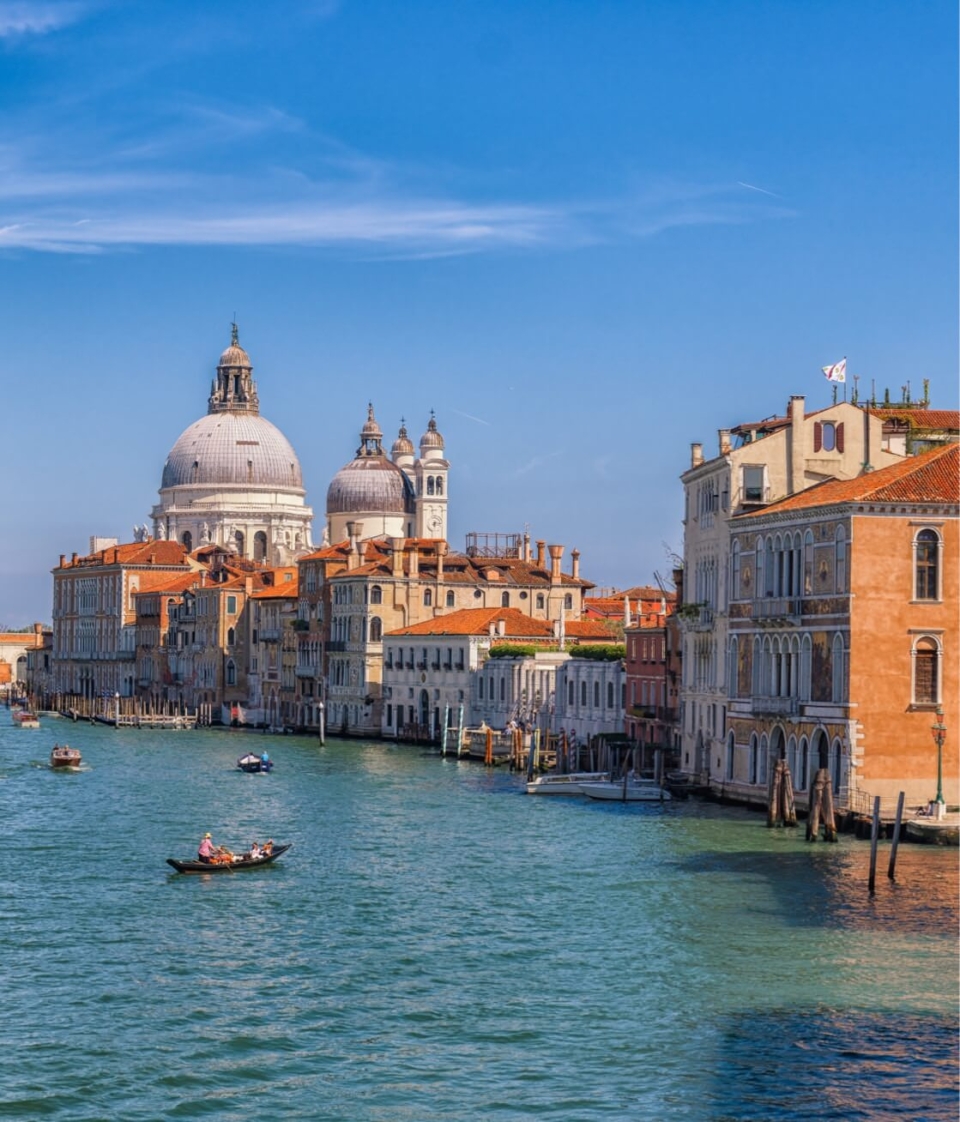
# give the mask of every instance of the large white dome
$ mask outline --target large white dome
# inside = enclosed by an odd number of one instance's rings
[[[247,485],[277,487],[286,490],[302,490],[302,476],[300,463],[289,441],[272,423],[256,413],[217,412],[204,415],[181,434],[169,454],[163,470],[161,488],[165,489],[193,484],[206,485]]]

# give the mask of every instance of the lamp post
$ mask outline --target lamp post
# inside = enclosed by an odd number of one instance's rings
[[[935,801],[937,805],[937,817],[943,817],[945,801],[942,790],[942,751],[946,736],[947,729],[943,722],[943,708],[939,704],[936,709],[936,721],[931,728],[931,733],[937,746],[938,760],[937,791]]]

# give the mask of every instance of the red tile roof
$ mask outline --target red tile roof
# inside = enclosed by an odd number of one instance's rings
[[[65,559],[62,568],[104,566],[119,564],[131,566],[144,565],[182,565],[186,563],[186,550],[179,542],[167,540],[159,540],[139,543],[130,543],[107,547],[96,552],[82,557],[77,557],[76,561]]]
[[[504,634],[498,638],[552,639],[554,635],[554,622],[532,618],[514,608],[495,607],[491,608],[461,609],[405,628],[397,629],[388,633],[390,637],[438,635],[480,636],[489,634],[491,625],[497,632],[499,621],[504,622]],[[600,621],[573,621],[565,623],[565,632],[568,637],[578,639],[612,641],[613,637],[607,627]]]
[[[960,410],[935,410],[905,406],[903,407],[869,407],[868,412],[885,420],[894,420],[903,422],[914,430],[960,431]]]
[[[815,508],[829,505],[855,503],[940,503],[955,504],[960,502],[960,444],[952,443],[916,456],[906,457],[899,463],[846,480],[828,480],[757,511],[738,516],[736,522],[759,518],[771,513]]]

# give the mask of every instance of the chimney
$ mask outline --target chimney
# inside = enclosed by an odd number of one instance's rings
[[[156,565],[156,553],[151,552],[148,557],[148,564],[152,565]]]
[[[556,584],[560,583],[561,577],[561,563],[564,546],[551,544],[548,548],[551,560],[551,570],[550,574],[551,584]]]
[[[531,541],[529,532],[525,532],[523,538],[523,560],[528,563],[531,561],[532,554],[531,551]]]
[[[501,618],[502,619],[498,619],[496,627],[497,629],[497,635],[501,638],[505,636],[505,620]]]
[[[59,565],[60,568],[64,568],[66,560],[65,555],[61,554],[60,556]]]
[[[419,552],[416,539],[412,539],[412,544],[410,550],[410,560],[409,575],[411,579],[419,579]]]
[[[391,572],[393,577],[401,577],[403,574],[403,538],[391,538],[387,540],[391,556]]]
[[[571,551],[572,572],[572,576],[575,580],[579,579],[579,570],[580,552],[577,548]]]
[[[351,571],[357,568],[361,563],[358,539],[358,531],[362,529],[362,525],[350,520],[346,525],[349,541],[349,549],[347,559],[347,570]]]
[[[787,495],[794,494],[804,488],[804,430],[805,398],[801,395],[792,395],[788,403],[789,429],[789,463],[787,485]]]
[[[731,430],[719,429],[718,432],[719,454],[723,456],[731,452]]]
[[[72,552],[71,564],[76,564],[78,558],[78,554],[76,552]]]
[[[699,466],[703,463],[703,446],[699,443],[691,443],[691,468],[695,468]]]
[[[536,543],[537,550],[536,561],[537,566],[541,568],[545,567],[545,549],[546,543],[539,539]]]
[[[437,564],[436,573],[436,578],[438,583],[442,583],[444,574],[444,557],[448,548],[446,541],[438,541],[436,547]]]

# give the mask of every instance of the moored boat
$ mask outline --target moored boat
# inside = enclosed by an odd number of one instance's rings
[[[25,709],[17,710],[12,713],[12,720],[14,725],[21,728],[40,728],[40,723],[39,718],[36,713]]]
[[[292,842],[285,845],[273,846],[271,852],[257,857],[236,856],[230,859],[219,859],[209,863],[196,860],[180,860],[168,858],[166,863],[182,874],[202,874],[235,872],[259,867],[270,864],[292,847]]]
[[[237,767],[241,770],[248,773],[267,772],[272,771],[273,763],[269,757],[268,753],[264,752],[260,756],[253,753],[246,753],[237,760]]]
[[[670,792],[652,780],[631,777],[625,780],[621,780],[582,784],[582,791],[587,797],[595,800],[629,802],[660,802],[672,800]]]
[[[51,768],[74,768],[79,767],[82,761],[82,755],[80,751],[67,745],[62,745],[56,744],[51,752],[50,759],[50,764]]]
[[[603,782],[608,780],[608,774],[604,772],[573,772],[568,774],[546,773],[538,776],[526,783],[526,790],[527,794],[542,795],[577,796],[583,795],[582,784]]]

